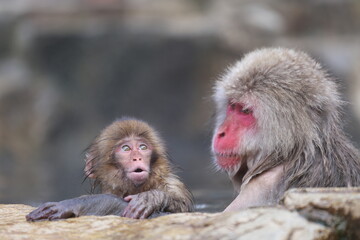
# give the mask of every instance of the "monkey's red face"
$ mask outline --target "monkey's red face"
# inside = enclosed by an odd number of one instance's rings
[[[218,166],[226,170],[231,170],[238,166],[242,164],[241,159],[241,154],[239,154],[239,150],[242,138],[246,130],[250,129],[255,123],[256,119],[254,118],[252,109],[248,108],[244,108],[244,105],[240,103],[235,103],[229,102],[227,108],[226,112],[226,116],[222,124],[218,128],[215,132],[213,139],[213,148]]]
[[[115,156],[117,161],[123,168],[125,172],[127,178],[133,182],[137,186],[142,184],[146,182],[149,177],[150,171],[150,164],[152,152],[152,146],[146,141],[142,138],[138,137],[127,137],[129,138],[124,138],[116,149]]]

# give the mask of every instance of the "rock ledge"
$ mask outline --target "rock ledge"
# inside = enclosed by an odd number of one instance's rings
[[[101,217],[89,216],[58,221],[26,222],[24,216],[34,208],[29,206],[16,204],[0,205],[0,233],[1,239],[75,239],[189,239],[275,239],[360,239],[360,232],[356,228],[360,222],[360,188],[342,189],[297,189],[291,190],[286,193],[282,202],[284,206],[264,208],[254,208],[231,213],[187,213],[175,214],[148,220],[136,220],[114,216],[107,216]]]

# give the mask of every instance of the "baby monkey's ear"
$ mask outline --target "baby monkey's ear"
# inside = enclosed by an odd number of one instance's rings
[[[84,170],[85,174],[87,177],[95,179],[96,177],[95,173],[94,172],[94,166],[93,162],[94,158],[93,154],[92,154],[88,152],[85,155],[85,160],[84,158],[85,163],[85,167]]]

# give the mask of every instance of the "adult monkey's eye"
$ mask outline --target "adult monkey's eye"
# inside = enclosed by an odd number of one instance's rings
[[[246,109],[242,109],[241,112],[245,114],[251,114],[252,112],[252,110],[248,108],[244,108]]]
[[[124,151],[130,151],[131,149],[128,145],[124,145],[120,148]]]
[[[139,147],[140,150],[147,150],[148,149],[147,145],[143,144],[142,143]]]

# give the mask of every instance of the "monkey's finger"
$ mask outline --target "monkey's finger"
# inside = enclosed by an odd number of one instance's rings
[[[76,217],[76,214],[71,210],[63,212],[62,212],[60,216],[62,219],[70,218],[75,217]]]
[[[34,213],[35,214],[39,212],[42,212],[55,205],[55,202],[46,202],[48,203],[41,204],[37,209],[33,210],[30,214]]]
[[[44,212],[47,213],[47,210],[55,205],[55,203],[53,202],[49,202],[41,205],[36,209],[31,212],[26,216],[26,220],[29,221],[34,221],[38,219],[39,219],[39,217],[43,216]],[[44,218],[40,218],[41,219],[45,218],[43,217]]]
[[[39,216],[45,219],[47,219],[52,216],[52,215],[57,213],[58,211],[58,210],[54,208],[50,208],[42,212],[42,214],[43,215]]]
[[[144,206],[143,208],[144,205],[140,205],[136,203],[138,202],[131,201],[128,205],[124,210],[122,214],[123,217],[135,218],[139,218],[139,216],[143,210]],[[138,212],[141,211],[140,213]]]
[[[123,211],[121,215],[122,217],[126,217],[128,213],[130,210],[129,204],[127,207],[126,205],[126,207]]]
[[[56,220],[61,219],[60,214],[55,214],[51,216],[47,219],[50,221],[52,221]]]
[[[30,214],[26,216],[26,219],[29,221],[37,221],[47,219],[57,212],[57,210],[52,208],[48,208],[48,209],[42,211],[38,211]]]
[[[54,214],[51,216],[49,218],[50,221],[62,219],[66,219],[68,218],[75,217],[75,214],[71,211],[62,211],[60,212],[59,212],[55,214]]]
[[[124,210],[122,214],[123,217],[130,217],[132,214],[136,209],[136,204],[134,204],[130,201],[129,203]]]
[[[35,221],[37,218],[35,213],[32,212],[27,215],[26,216],[26,220],[29,221]]]
[[[153,212],[153,208],[146,208],[143,212],[139,218],[140,219],[145,219],[149,217],[154,211]]]
[[[146,207],[142,206],[141,207],[135,208],[134,209],[129,215],[128,217],[135,219],[139,219],[142,215],[145,210]]]
[[[129,195],[125,197],[124,200],[128,202],[132,200],[136,195]]]
[[[130,213],[135,211],[135,210],[138,206],[142,206],[139,203],[138,198],[137,200],[137,195],[128,195],[130,196],[126,196],[130,198],[131,196],[131,200],[129,200],[129,202],[125,209],[124,208],[123,215],[121,216],[126,216],[130,214]]]
[[[33,211],[26,215],[26,220],[29,221],[33,221],[31,220],[36,219],[36,216],[40,214],[38,213],[42,213],[41,212],[39,208],[34,210]]]

